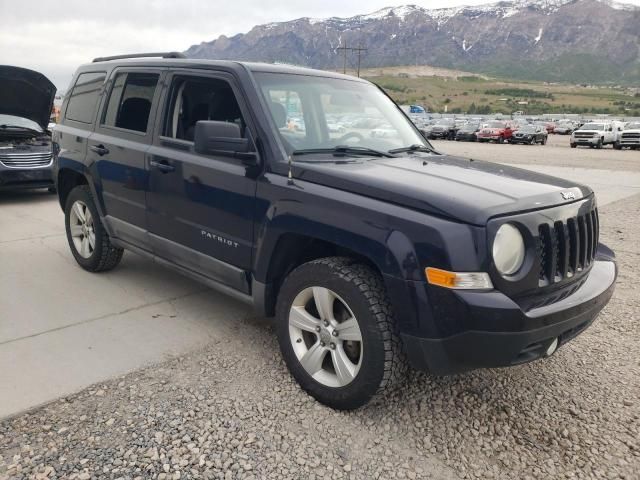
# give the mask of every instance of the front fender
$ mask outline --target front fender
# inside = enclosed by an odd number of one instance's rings
[[[416,295],[423,295],[425,283],[424,267],[431,266],[461,271],[477,271],[480,261],[476,253],[484,248],[481,244],[484,235],[481,229],[435,217],[394,204],[313,183],[296,180],[289,184],[286,177],[268,174],[258,182],[256,196],[255,248],[253,263],[254,279],[263,285],[270,284],[269,270],[272,258],[276,255],[280,239],[285,235],[292,234],[320,240],[352,251],[367,258],[381,273],[399,323],[415,329],[418,323],[429,317],[430,312],[416,312]]]

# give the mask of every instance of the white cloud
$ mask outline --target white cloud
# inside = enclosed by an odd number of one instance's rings
[[[245,32],[257,24],[289,20],[305,16],[319,18],[334,16],[346,17],[374,11],[387,6],[415,3],[414,1],[372,0],[365,3],[345,0],[326,0],[315,2],[296,0],[269,2],[258,0],[237,0],[233,2],[198,0],[113,0],[106,2],[79,0],[52,1],[48,0],[24,0],[18,1],[0,0],[0,17],[2,21],[0,32],[0,64],[18,65],[40,71],[46,75],[61,89],[66,89],[75,68],[97,56],[147,51],[184,50],[193,44],[212,40],[222,34],[229,35]],[[436,8],[465,4],[482,4],[486,0],[433,0],[419,2],[423,7]]]

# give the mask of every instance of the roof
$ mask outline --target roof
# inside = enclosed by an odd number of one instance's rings
[[[110,69],[118,66],[163,67],[190,68],[202,69],[213,68],[222,68],[226,70],[234,70],[241,68],[254,72],[264,72],[327,77],[343,79],[354,81],[365,81],[356,77],[341,74],[329,71],[308,68],[284,64],[274,64],[255,62],[248,62],[228,60],[216,60],[185,58],[132,58],[128,59],[122,59],[101,61],[85,64],[80,67],[81,70],[89,70],[94,71],[103,66]]]

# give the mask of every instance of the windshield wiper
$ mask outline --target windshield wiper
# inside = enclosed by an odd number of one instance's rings
[[[421,151],[419,152],[435,153],[437,154],[436,150],[425,145],[421,144],[414,144],[407,147],[397,148],[388,151],[392,154],[408,152],[416,152]]]
[[[335,156],[352,155],[361,155],[383,157],[391,158],[395,157],[390,153],[366,147],[349,146],[339,145],[331,148],[316,148],[295,150],[291,153],[294,156],[310,154],[317,154],[330,153]]]

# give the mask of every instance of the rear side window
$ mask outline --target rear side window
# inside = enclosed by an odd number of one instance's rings
[[[90,73],[84,73],[80,74],[70,94],[66,112],[66,118],[75,121],[90,124],[93,122],[94,114],[97,106],[100,93],[106,77],[106,72],[94,72]]]
[[[107,126],[111,126],[144,133],[147,131],[149,116],[153,99],[160,74],[123,72],[116,75],[102,123]]]

